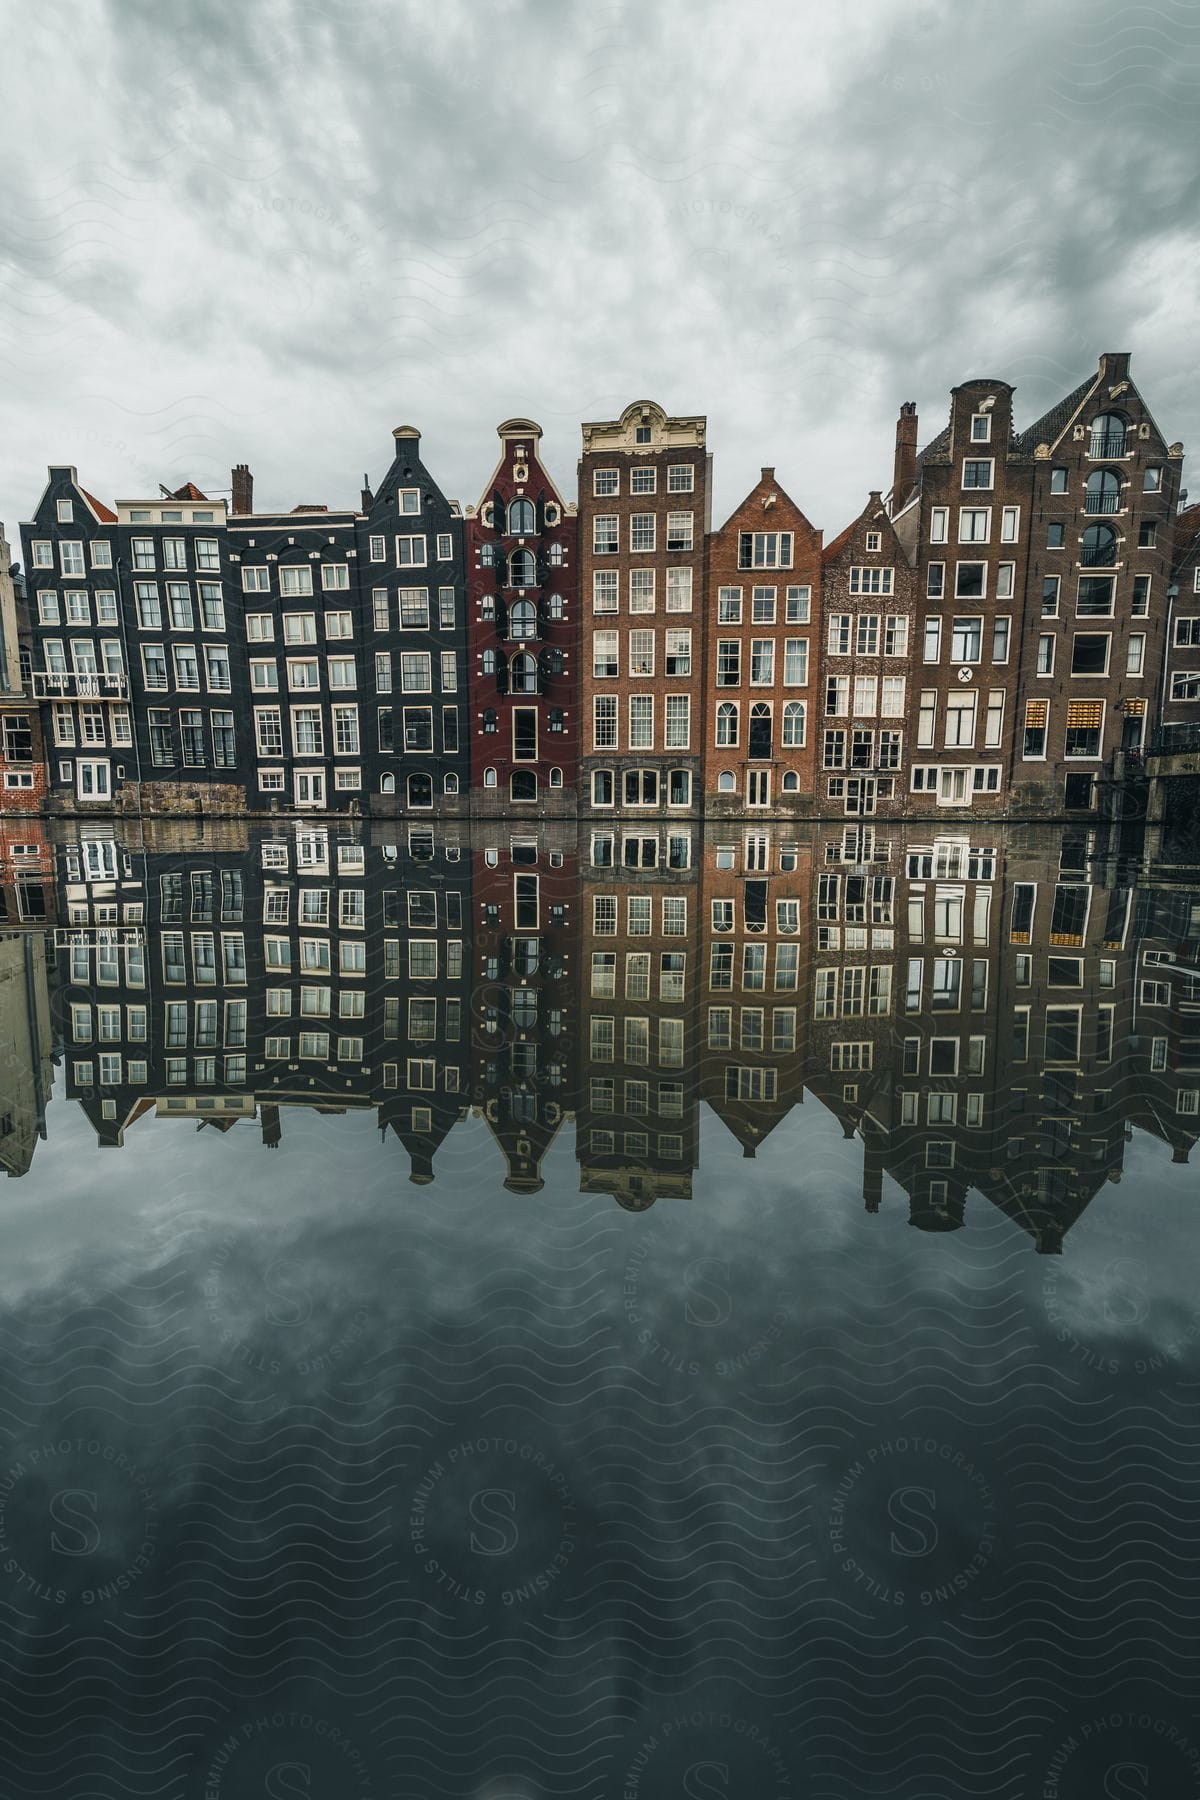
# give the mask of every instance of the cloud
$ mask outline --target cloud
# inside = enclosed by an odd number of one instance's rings
[[[465,4],[199,6],[166,12],[137,0],[112,0],[73,19],[70,59],[52,20],[13,11],[6,130],[11,155],[0,193],[0,351],[9,426],[0,443],[0,513],[11,529],[31,509],[47,461],[72,459],[91,490],[112,497],[191,479],[219,491],[234,461],[251,463],[261,504],[354,500],[363,470],[377,477],[401,419],[420,424],[436,478],[464,501],[477,499],[494,458],[494,425],[513,413],[538,418],[559,484],[572,490],[581,419],[610,416],[640,394],[708,416],[721,520],[768,462],[830,537],[890,475],[893,422],[901,400],[918,401],[923,440],[944,424],[950,386],[980,372],[1013,380],[1022,422],[1081,380],[1103,348],[1133,349],[1136,373],[1169,438],[1187,441],[1200,396],[1185,345],[1195,340],[1198,170],[1187,152],[1200,103],[1200,16],[1181,5],[966,8],[885,0],[854,12],[753,0],[733,14],[712,0],[568,9],[519,0],[486,18]]]

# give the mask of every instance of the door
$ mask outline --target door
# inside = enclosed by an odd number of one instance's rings
[[[106,760],[82,760],[77,763],[77,792],[80,799],[92,801],[111,799],[110,763]]]
[[[845,810],[847,814],[866,815],[874,814],[876,807],[877,782],[875,776],[847,777],[846,785]]]
[[[770,800],[770,770],[750,770],[747,779],[747,804],[753,807],[766,807]]]
[[[772,716],[770,706],[762,701],[751,706],[749,726],[748,755],[751,760],[769,760],[772,753]]]
[[[325,776],[323,771],[296,771],[294,784],[295,802],[297,806],[322,807],[325,803]]]

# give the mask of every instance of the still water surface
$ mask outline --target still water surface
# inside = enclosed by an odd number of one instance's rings
[[[649,873],[593,861],[593,844],[492,827],[489,842],[304,843],[294,830],[229,843],[56,842],[44,867],[48,929],[2,939],[7,1140],[13,1150],[0,1281],[0,1749],[4,1795],[629,1799],[943,1800],[1200,1794],[1196,1693],[1200,1213],[1194,1166],[1200,895],[1047,834],[953,848],[894,834],[843,856],[840,832],[696,841],[686,870]]]

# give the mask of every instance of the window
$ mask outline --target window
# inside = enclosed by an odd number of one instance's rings
[[[426,539],[424,534],[397,536],[395,541],[396,549],[396,562],[401,567],[425,567],[427,562]]]
[[[940,657],[942,619],[936,616],[927,616],[925,621],[923,651],[923,660],[927,663],[936,663]]]
[[[639,466],[631,469],[630,480],[630,494],[652,494],[656,492],[657,470],[652,466]]]
[[[960,664],[980,661],[982,656],[982,631],[983,621],[981,617],[957,617],[952,620],[951,661]]]
[[[990,537],[991,508],[974,509],[962,508],[959,515],[959,542],[987,542]]]
[[[986,564],[979,562],[958,562],[956,566],[955,598],[984,598],[986,591]]]
[[[629,576],[629,609],[631,613],[652,613],[655,608],[655,571],[651,569],[633,569]]]
[[[851,566],[849,573],[849,594],[854,595],[890,595],[893,591],[894,569],[890,567],[870,566]]]
[[[750,685],[772,685],[774,680],[774,657],[775,645],[773,639],[754,639],[751,643],[750,672]]]
[[[1126,673],[1130,676],[1141,676],[1145,669],[1145,660],[1146,636],[1142,634],[1134,634],[1128,639]]]
[[[598,613],[617,613],[619,604],[618,575],[617,570],[601,570],[593,572],[593,612]]]
[[[785,686],[803,686],[808,684],[808,639],[786,639],[784,647],[784,659],[783,678]]]
[[[1051,549],[1063,548],[1065,540],[1065,529],[1063,523],[1055,522],[1048,525],[1047,529],[1046,548]]]
[[[688,677],[691,673],[691,650],[692,634],[690,629],[668,629],[666,633],[665,671],[669,677]]]
[[[789,532],[769,533],[739,532],[739,543],[738,567],[743,569],[766,568],[790,568],[792,564],[792,552],[793,534]],[[681,515],[689,519],[691,515]]]
[[[617,747],[617,696],[594,696],[593,705],[593,749],[613,748]]]
[[[1073,640],[1071,668],[1071,675],[1102,676],[1107,673],[1109,656],[1110,636],[1105,634],[1076,633]]]
[[[844,656],[849,654],[850,649],[853,615],[846,613],[834,613],[829,616],[827,623],[827,653],[833,656]]]
[[[972,747],[974,743],[976,720],[977,694],[973,691],[965,693],[949,693],[946,698],[945,736],[944,742],[947,747]]]
[[[718,640],[717,670],[716,685],[726,687],[739,685],[741,676],[741,647],[740,640]]]
[[[690,512],[671,512],[667,514],[666,531],[666,548],[668,552],[692,551],[693,547],[693,523],[694,515]],[[790,566],[790,554],[788,564],[783,566]]]
[[[994,463],[992,459],[965,459],[963,465],[963,479],[962,484],[964,489],[990,489],[993,485],[993,473]]]
[[[598,469],[593,472],[593,495],[597,497],[610,497],[619,493],[619,471],[615,469]]]
[[[694,468],[689,464],[669,465],[667,487],[670,493],[692,492],[694,488]]]
[[[688,749],[690,738],[690,700],[689,696],[667,695],[665,703],[665,733],[664,748],[669,749]]]
[[[1104,709],[1103,702],[1069,702],[1067,709],[1067,723],[1065,753],[1067,757],[1094,757],[1099,755]]]
[[[633,695],[628,700],[628,749],[653,749],[654,696]]]
[[[653,629],[645,630],[631,630],[628,634],[628,670],[631,677],[653,677],[655,670],[655,634]]]
[[[689,566],[680,568],[668,568],[666,575],[667,588],[666,595],[666,612],[690,612],[692,608],[692,570]]]
[[[653,552],[656,547],[656,515],[652,513],[631,513],[630,518],[629,547],[632,553],[644,553]]]
[[[1131,606],[1131,617],[1148,617],[1150,606],[1151,577],[1147,575],[1136,575],[1134,579]]]
[[[715,743],[720,747],[736,747],[738,740],[738,708],[736,703],[727,701],[717,704]]]

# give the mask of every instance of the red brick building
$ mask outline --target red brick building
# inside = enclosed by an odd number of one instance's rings
[[[810,778],[816,812],[825,815],[900,817],[907,811],[910,744],[907,726],[917,628],[914,572],[878,491],[872,492],[862,513],[824,550],[820,634],[814,637],[818,664],[814,692],[821,698],[811,732],[816,768]]]
[[[479,810],[537,809],[539,813],[575,811],[578,743],[577,509],[566,504],[538,457],[541,428],[530,420],[510,419],[497,427],[503,450],[478,506],[466,510],[467,590],[470,678],[471,782]]]
[[[1174,560],[1168,610],[1170,625],[1160,720],[1164,726],[1200,728],[1200,504],[1180,510],[1175,520]]]
[[[705,745],[705,543],[710,524],[710,467],[703,416],[671,417],[652,402],[630,404],[616,421],[584,424],[579,479],[580,589],[583,613],[581,675],[583,725],[581,811],[608,814],[617,806],[638,816],[698,810],[702,793]]]
[[[704,729],[706,737],[705,810],[710,814],[774,808],[811,814],[817,767],[812,698],[816,683],[812,652],[819,626],[822,536],[777,482],[773,468],[764,468],[759,482],[708,542]]]

